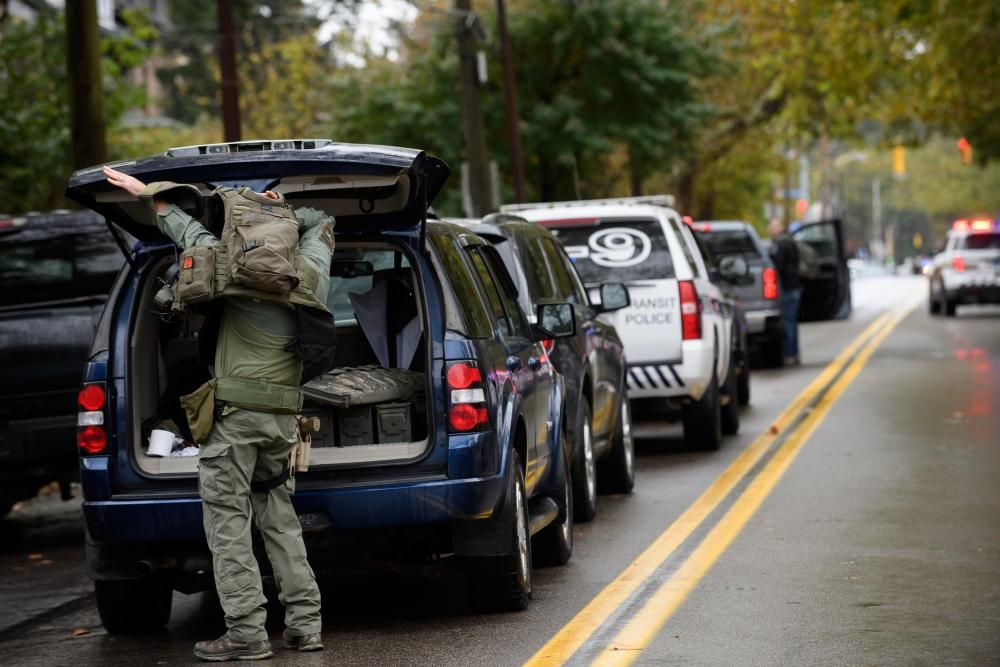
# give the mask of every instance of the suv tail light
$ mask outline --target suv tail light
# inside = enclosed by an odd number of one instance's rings
[[[476,361],[459,361],[448,363],[446,372],[449,400],[448,416],[450,432],[469,432],[481,430],[490,425],[481,372]]]
[[[762,274],[763,286],[763,299],[778,299],[778,291],[777,274],[775,269],[771,267],[765,267]]]
[[[541,343],[543,348],[546,354],[550,354],[554,346],[554,339],[545,339],[541,341]]]
[[[87,383],[78,394],[78,404],[79,408],[78,417],[77,444],[82,454],[98,454],[106,448],[107,442],[107,436],[104,425],[105,421],[106,392],[103,383]]]
[[[966,268],[966,263],[964,257],[960,256],[954,256],[951,261],[953,269],[957,272],[964,272]]]
[[[678,281],[679,288],[681,308],[682,340],[696,340],[702,337],[701,325],[701,306],[695,286],[692,281]]]

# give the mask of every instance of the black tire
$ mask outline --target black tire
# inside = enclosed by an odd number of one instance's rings
[[[685,441],[690,448],[714,451],[720,448],[722,440],[720,394],[716,374],[713,368],[709,386],[700,400],[688,403],[683,406],[682,417]]]
[[[740,406],[745,406],[749,405],[751,397],[751,391],[750,382],[751,370],[749,360],[749,348],[744,334],[742,342],[742,352],[738,355],[739,359],[737,379],[737,398]]]
[[[169,620],[172,604],[173,590],[168,580],[159,574],[136,580],[106,581],[95,581],[95,590],[98,610],[102,624],[109,634],[127,634],[154,631],[162,628]]]
[[[937,300],[930,296],[928,302],[928,308],[929,314],[934,315],[941,315],[941,303]]]
[[[560,510],[557,519],[535,536],[532,549],[535,560],[539,565],[553,565],[558,566],[566,564],[572,556],[573,544],[573,487],[568,475],[569,463],[565,448],[560,443],[560,449],[563,453],[563,462],[565,474],[563,478],[563,484],[558,493],[560,497],[555,499]]]
[[[501,556],[469,558],[467,562],[468,585],[472,606],[482,610],[520,611],[527,608],[531,595],[532,560],[530,526],[524,478],[519,456],[515,450],[511,456],[512,473],[505,518],[513,523],[509,553]]]
[[[583,523],[591,521],[597,513],[597,463],[593,448],[592,424],[590,406],[586,400],[582,398],[578,415],[578,419],[571,470],[574,502],[574,518],[576,522]]]
[[[762,351],[763,361],[765,366],[771,368],[782,368],[784,365],[784,336],[782,332],[774,332],[769,336],[764,345]]]
[[[949,300],[946,296],[942,296],[944,313],[946,317],[955,317],[957,309],[957,302],[954,300]]]
[[[720,411],[721,431],[723,435],[733,435],[739,432],[740,419],[738,389],[735,355],[731,355],[729,366],[724,386],[721,391],[720,404]]]
[[[621,399],[616,429],[613,438],[611,450],[606,458],[599,464],[598,477],[602,491],[613,493],[631,493],[634,487],[635,479],[634,456],[634,443],[632,438],[630,409],[627,396],[623,395]]]

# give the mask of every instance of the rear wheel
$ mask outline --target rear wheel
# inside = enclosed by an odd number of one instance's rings
[[[682,415],[685,442],[692,448],[708,450],[718,450],[721,445],[722,434],[721,429],[721,417],[720,394],[715,371],[713,368],[709,385],[701,399],[684,405]]]
[[[161,575],[152,575],[138,580],[104,581],[95,581],[95,589],[98,611],[103,625],[109,634],[124,634],[153,631],[162,628],[169,620],[172,604],[173,590],[168,580]]]
[[[957,307],[957,302],[954,300],[949,300],[946,296],[942,296],[944,313],[946,317],[953,317],[956,315]]]
[[[941,315],[941,304],[939,300],[935,299],[932,291],[928,299],[928,310],[931,315]]]
[[[593,446],[591,416],[590,407],[586,400],[582,400],[578,414],[577,435],[571,470],[571,478],[573,486],[574,505],[574,515],[577,522],[583,523],[592,520],[597,511],[597,478],[596,463]]]
[[[750,402],[751,393],[750,386],[750,378],[751,372],[749,360],[749,350],[745,336],[743,338],[742,352],[738,355],[739,361],[737,368],[737,398],[740,406],[747,406]]]
[[[735,360],[731,357],[725,383],[720,400],[721,433],[725,435],[733,435],[739,432],[740,420],[737,382]]]
[[[612,493],[631,493],[634,487],[634,445],[631,428],[631,418],[628,397],[623,395],[621,401],[617,427],[613,439],[612,448],[608,456],[601,464],[599,472],[599,477],[602,489]]]
[[[490,610],[519,611],[527,608],[531,595],[531,544],[529,518],[524,479],[519,456],[516,451],[511,453],[511,484],[508,490],[507,517],[512,523],[510,550],[503,556],[470,558],[467,564],[469,589],[472,604],[477,608]]]
[[[557,501],[560,511],[557,519],[544,529],[536,536],[533,551],[538,562],[545,565],[563,565],[571,559],[573,544],[573,490],[568,471],[568,459],[565,448],[560,444],[560,449],[563,453],[564,475],[560,497]]]

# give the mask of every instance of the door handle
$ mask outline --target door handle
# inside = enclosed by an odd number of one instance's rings
[[[542,363],[540,359],[533,356],[528,359],[528,367],[532,370],[537,370],[541,367]]]
[[[506,365],[507,369],[511,372],[516,372],[522,368],[522,362],[520,358],[516,356],[512,355],[507,357],[506,361]]]

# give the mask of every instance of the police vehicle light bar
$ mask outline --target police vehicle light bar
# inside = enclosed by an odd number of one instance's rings
[[[994,221],[988,218],[975,218],[971,220],[961,219],[955,221],[951,228],[956,231],[991,231],[995,229],[1000,229],[1000,220]]]
[[[651,195],[644,196],[570,201],[515,204],[500,206],[500,211],[504,213],[515,213],[520,211],[570,207],[629,205],[651,205],[672,208],[676,199],[671,195]]]
[[[183,157],[210,154],[219,154],[258,151],[287,150],[312,150],[325,147],[333,143],[331,139],[288,139],[284,140],[245,141],[176,147],[169,148],[164,154],[169,157]]]

